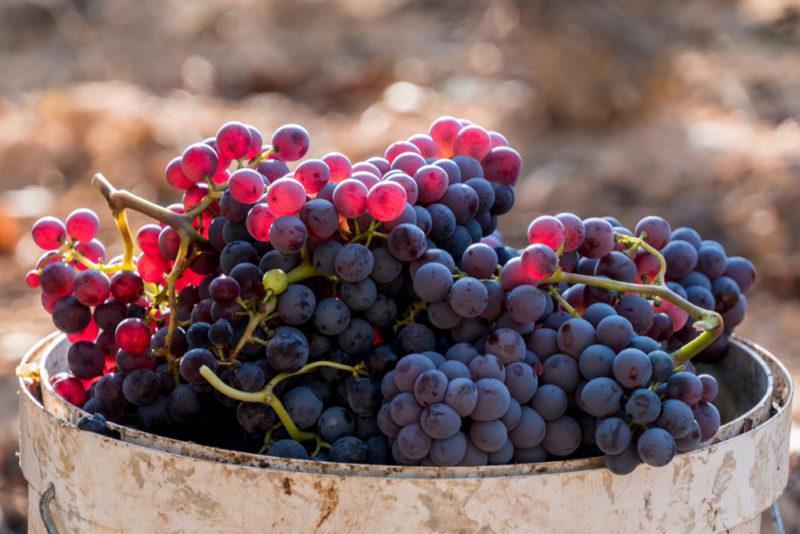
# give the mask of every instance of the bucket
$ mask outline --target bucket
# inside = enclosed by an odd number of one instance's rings
[[[655,468],[643,465],[627,476],[612,475],[600,458],[482,467],[416,467],[362,465],[283,459],[212,448],[165,438],[109,423],[115,438],[77,429],[76,423],[86,414],[57,397],[47,382],[47,375],[64,370],[68,343],[62,335],[45,338],[26,355],[22,363],[39,363],[43,375],[41,403],[20,380],[20,463],[29,487],[29,532],[93,532],[313,532],[434,532],[449,533],[488,532],[718,532],[759,533],[761,513],[778,499],[788,480],[792,384],[784,366],[764,349],[742,338],[733,338],[729,356],[719,364],[697,367],[719,379],[720,390],[717,402],[724,423],[714,441],[695,451],[677,456],[667,467]]]

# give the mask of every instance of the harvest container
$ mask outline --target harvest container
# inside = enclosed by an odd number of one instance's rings
[[[42,403],[36,399],[25,382],[19,381],[21,422],[20,462],[29,487],[29,532],[257,532],[597,532],[760,532],[760,516],[780,495],[787,483],[792,385],[784,365],[762,348],[742,338],[733,339],[730,354],[721,364],[699,367],[717,377],[721,385],[717,404],[724,423],[715,441],[700,450],[678,456],[664,468],[641,466],[628,476],[615,476],[604,467],[601,457],[536,464],[457,468],[377,466],[287,460],[223,450],[167,439],[109,424],[119,435],[118,439],[79,429],[75,425],[85,414],[54,395],[46,376],[64,370],[68,343],[62,335],[45,338],[25,356],[23,363],[39,364],[43,376]]]

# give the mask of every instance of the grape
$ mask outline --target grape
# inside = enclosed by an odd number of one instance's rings
[[[542,244],[548,247],[554,251],[558,250],[565,242],[565,230],[563,225],[556,217],[548,216],[540,216],[533,220],[529,226],[527,232],[528,241],[530,245],[538,244]]]
[[[69,348],[67,356],[67,363],[70,370],[76,377],[83,379],[89,379],[102,375],[105,362],[105,357],[102,350],[94,343],[86,341],[81,341],[74,344]]]
[[[706,374],[702,374],[698,376],[702,384],[702,394],[700,400],[702,402],[710,403],[716,398],[719,386],[717,380],[713,376]]]
[[[230,274],[233,269],[238,265],[242,263],[256,263],[258,260],[258,255],[254,246],[244,241],[233,241],[224,248],[220,255],[220,270],[225,274]],[[112,295],[114,289],[112,280]],[[115,294],[115,298],[119,299]]]
[[[509,315],[516,321],[520,323],[532,323],[540,319],[546,311],[547,297],[545,293],[535,286],[525,284],[516,287],[507,294],[506,301],[506,305]]]
[[[277,216],[294,215],[305,205],[306,193],[302,184],[293,178],[286,177],[278,179],[271,183],[267,191],[266,198],[270,211]]]
[[[442,329],[450,329],[456,327],[463,319],[453,311],[449,304],[445,301],[430,303],[427,308],[427,315],[428,319],[433,326]]]
[[[487,339],[485,351],[498,357],[503,364],[522,361],[525,355],[526,350],[524,341],[519,333],[513,330],[506,328],[499,328],[492,332]]]
[[[472,218],[478,213],[479,201],[477,194],[474,189],[463,183],[457,183],[448,186],[445,193],[441,199],[441,203],[449,208],[453,213],[458,224],[462,225]]]
[[[658,426],[667,430],[676,440],[684,437],[690,433],[694,416],[690,407],[682,401],[674,399],[663,400],[661,413],[656,422]]]
[[[482,378],[475,382],[478,396],[477,403],[470,416],[475,421],[490,421],[500,418],[508,409],[511,399],[508,389],[500,380],[493,378]]]
[[[289,439],[281,439],[271,444],[267,450],[265,455],[290,459],[307,460],[309,457],[307,452],[303,445],[296,441]]]
[[[439,118],[432,123],[428,132],[431,138],[436,142],[439,147],[441,152],[444,157],[449,157],[453,155],[453,147],[456,137],[461,129],[461,125],[456,118],[444,116]]]
[[[238,159],[246,155],[250,147],[252,139],[250,129],[245,125],[236,121],[226,122],[218,131],[215,140],[217,149],[222,156],[230,160]]]
[[[461,426],[461,419],[458,413],[452,408],[446,404],[440,402],[431,405],[423,410],[420,417],[420,424],[427,435],[436,440],[444,440],[458,433]]]
[[[190,179],[184,174],[181,163],[182,159],[181,157],[176,157],[169,162],[165,169],[165,176],[168,183],[177,189],[181,190],[185,190],[194,185],[194,181]]]
[[[580,254],[589,258],[600,258],[609,254],[614,249],[614,238],[613,234],[614,230],[612,226],[607,220],[597,218],[584,219],[583,224],[585,233],[583,241],[579,249]]]
[[[338,228],[339,224],[338,214],[333,204],[327,200],[318,198],[305,203],[300,213],[300,218],[306,226],[310,234],[318,238],[327,238],[333,235]]]
[[[706,442],[713,438],[719,429],[721,424],[720,413],[714,405],[706,402],[702,402],[693,408],[694,417],[701,430],[701,441]]]
[[[620,352],[615,359],[613,363],[613,370],[614,378],[625,388],[632,389],[645,386],[649,382],[652,375],[652,366],[650,360],[643,351],[633,348],[629,348]]]
[[[581,438],[581,429],[577,422],[572,418],[565,415],[553,421],[546,422],[546,432],[542,445],[549,454],[560,457],[567,456],[576,451],[580,444]]]
[[[637,444],[637,450],[640,458],[649,465],[656,467],[660,467],[669,463],[674,456],[676,451],[675,442],[672,435],[663,429],[654,427],[646,429],[639,438]]]
[[[471,379],[471,374],[469,368],[461,362],[457,360],[447,360],[438,365],[438,370],[442,372],[450,381],[459,378]]]
[[[635,227],[634,234],[639,237],[642,233],[646,233],[645,242],[657,249],[661,249],[670,241],[671,235],[671,229],[669,223],[663,218],[655,216],[647,216],[640,220]]]
[[[453,152],[457,155],[467,155],[473,157],[479,161],[483,160],[489,153],[491,149],[491,140],[487,131],[476,125],[470,125],[461,129],[456,136],[453,146]]]
[[[398,260],[407,262],[415,260],[421,256],[425,251],[427,244],[424,233],[416,226],[409,224],[400,224],[391,230],[387,239],[388,248],[392,255]]]
[[[730,332],[734,327],[739,325],[744,318],[747,306],[746,298],[742,294],[736,306],[722,314],[723,322],[725,326],[726,332]]]
[[[266,356],[270,365],[275,371],[282,372],[293,372],[299,370],[308,362],[309,347],[307,339],[302,332],[292,327],[284,326],[277,328],[266,349]]]
[[[566,412],[568,403],[566,394],[562,388],[553,384],[544,384],[539,386],[531,402],[531,407],[547,421],[551,421],[560,417]]]
[[[336,462],[359,463],[368,463],[370,451],[368,445],[358,438],[351,436],[344,436],[333,442],[328,454],[328,461]]]
[[[322,401],[314,391],[307,387],[302,386],[289,390],[283,397],[282,401],[287,412],[295,424],[301,429],[307,429],[312,427],[317,424],[323,409]]]
[[[442,242],[451,237],[455,231],[456,225],[456,219],[452,210],[443,204],[430,204],[426,209],[430,214],[432,223],[431,230],[429,234],[432,239],[437,242]]]
[[[248,362],[243,362],[233,371],[230,384],[244,391],[251,392],[261,391],[266,383],[266,377],[262,368],[256,364]]]
[[[391,402],[383,405],[380,409],[377,415],[377,423],[380,430],[383,434],[391,438],[397,437],[401,429],[401,426],[394,422],[391,412]]]
[[[376,283],[389,283],[400,275],[402,268],[402,263],[394,258],[388,248],[384,247],[379,247],[372,250],[374,264],[370,276]]]
[[[676,448],[677,452],[687,452],[698,449],[701,445],[702,433],[700,426],[696,420],[693,421],[692,430],[685,437],[675,440]]]
[[[495,272],[497,264],[497,254],[493,248],[481,243],[471,245],[464,251],[461,260],[464,271],[469,275],[475,278],[484,279],[491,277]]]
[[[240,295],[240,288],[239,284],[234,278],[222,275],[213,280],[209,287],[209,294],[212,299],[219,304],[228,305],[234,303]]]
[[[507,366],[505,370],[506,372],[505,383],[509,391],[512,398],[521,403],[526,403],[530,401],[536,393],[538,386],[538,379],[531,366],[522,362],[515,362]]]
[[[160,396],[161,383],[159,378],[153,370],[140,368],[127,373],[124,378],[122,385],[122,392],[126,400],[132,404],[139,406],[152,404],[157,401]]]
[[[520,259],[522,268],[527,276],[534,280],[543,280],[553,275],[558,267],[558,259],[555,253],[547,245],[541,244],[532,244],[524,250]]]
[[[398,435],[396,443],[400,452],[406,457],[410,459],[421,459],[428,455],[433,441],[426,434],[419,423],[412,423],[404,427]]]
[[[453,283],[452,276],[450,269],[439,263],[433,262],[422,265],[413,276],[413,285],[415,293],[421,298],[429,302],[438,302],[447,297]]]
[[[200,373],[201,366],[206,366],[212,371],[216,371],[217,365],[214,355],[209,351],[203,348],[196,348],[187,352],[180,360],[180,373],[183,378],[192,385],[203,385],[207,383],[205,378]]]
[[[448,349],[445,355],[446,360],[456,360],[467,365],[479,354],[475,348],[467,343],[460,342],[453,345]]]
[[[488,304],[488,291],[484,285],[475,278],[466,277],[458,280],[450,287],[449,292],[447,296],[448,302],[453,310],[462,317],[476,317],[482,313]]]
[[[448,384],[448,377],[441,372],[435,369],[429,369],[421,373],[416,380],[414,386],[414,394],[416,399],[419,404],[426,407],[442,401],[446,392]]]
[[[610,378],[606,377],[597,377],[588,381],[581,391],[579,399],[581,408],[586,412],[596,417],[606,417],[615,413],[620,409],[622,396],[622,389],[618,383]]]
[[[379,328],[383,328],[391,324],[397,316],[398,311],[396,302],[380,292],[377,296],[374,304],[364,312],[364,318],[373,325]]]
[[[598,324],[596,330],[597,341],[602,344],[607,346],[616,351],[619,351],[628,346],[633,337],[633,328],[630,322],[624,317],[613,315],[601,320]]]
[[[189,385],[183,384],[175,387],[170,394],[168,398],[167,410],[171,418],[178,424],[187,425],[195,424],[199,422],[203,419],[202,407],[200,399],[195,391]],[[113,375],[107,375],[97,383],[103,382],[108,377]]]
[[[733,279],[726,276],[719,276],[713,281],[712,290],[716,306],[715,308],[717,312],[724,313],[736,307],[741,297],[741,293],[739,287]]]
[[[728,257],[725,270],[723,274],[728,277],[732,278],[736,283],[742,293],[746,293],[752,286],[755,281],[756,274],[755,269],[751,261],[745,258],[737,256]]]
[[[598,377],[610,377],[613,373],[613,362],[616,356],[615,352],[610,348],[605,345],[599,344],[594,344],[586,348],[581,354],[578,360],[578,366],[582,376],[588,380]]]
[[[465,226],[457,225],[452,235],[447,239],[441,242],[440,247],[453,257],[461,257],[469,246],[475,242],[469,230]]]
[[[521,156],[513,148],[501,146],[492,148],[483,161],[483,169],[487,179],[503,186],[513,186],[519,177],[522,165]],[[510,187],[506,187],[509,191],[513,191]]]
[[[454,466],[459,464],[464,458],[467,448],[467,439],[462,432],[457,432],[447,438],[434,441],[431,446],[430,453],[430,458],[436,465],[443,466]]]
[[[605,276],[611,279],[632,284],[637,279],[637,267],[633,260],[621,252],[613,251],[611,253],[603,257],[597,262],[594,272],[595,276]]]
[[[281,160],[289,162],[299,160],[307,153],[310,143],[309,135],[303,127],[295,124],[288,124],[282,126],[275,131],[271,139],[271,143],[276,153]]]
[[[292,254],[300,251],[305,244],[308,236],[308,232],[304,223],[299,218],[292,216],[284,216],[276,218],[270,227],[269,234],[270,241],[277,251],[283,254]]]
[[[591,323],[581,318],[572,318],[563,323],[558,330],[557,341],[559,349],[565,353],[577,358],[589,346],[595,343],[596,333],[594,328]]]
[[[194,182],[213,177],[217,171],[219,159],[217,154],[214,149],[203,143],[195,143],[187,148],[183,153],[181,157],[181,168],[185,177]]]
[[[630,429],[624,421],[616,417],[612,417],[603,420],[598,423],[595,434],[595,441],[597,446],[603,453],[611,455],[621,454],[631,445],[632,439],[632,434]]]
[[[519,449],[527,449],[535,447],[541,444],[545,436],[545,432],[546,424],[543,418],[533,409],[522,405],[519,423],[509,433],[509,437],[514,446]]]
[[[671,241],[680,240],[688,242],[694,246],[694,248],[699,248],[701,244],[702,239],[698,232],[691,228],[685,227],[681,227],[673,230],[671,236]]]
[[[256,202],[263,196],[265,189],[263,177],[256,171],[248,168],[244,168],[236,171],[231,174],[229,182],[229,191],[234,199],[244,204],[251,204]]]
[[[293,284],[288,286],[284,292],[278,296],[277,311],[284,322],[291,325],[299,325],[304,323],[311,319],[315,312],[316,306],[316,298],[313,292],[306,286],[299,284]]]
[[[450,184],[450,180],[446,171],[437,165],[423,165],[416,170],[413,174],[413,179],[415,187],[418,192],[417,200],[420,204],[425,205],[432,204],[442,199]]]
[[[367,208],[369,212],[376,220],[383,221],[390,221],[400,216],[406,205],[407,198],[405,189],[399,184],[389,181],[385,181],[374,185],[369,191],[367,198]]]
[[[630,322],[635,332],[639,334],[645,334],[652,327],[654,314],[651,303],[644,298],[638,295],[625,295],[619,301],[615,307],[616,312]]]
[[[66,219],[65,224],[67,234],[76,241],[88,242],[96,237],[99,227],[100,220],[94,211],[87,209],[77,209],[70,214]],[[58,233],[53,235],[60,235],[61,229],[57,225],[53,225],[53,230],[58,229]],[[57,237],[54,241],[58,241]],[[51,238],[51,245],[53,240]]]
[[[678,399],[690,405],[694,405],[701,401],[704,391],[704,387],[700,378],[696,375],[687,371],[680,371],[671,375],[667,382],[667,398]]]
[[[499,451],[505,445],[508,438],[508,432],[504,424],[498,420],[490,420],[488,421],[473,421],[469,429],[469,437],[472,443],[481,450],[488,453]]]
[[[527,348],[533,352],[541,358],[545,359],[559,351],[557,342],[558,332],[553,329],[544,327],[536,330],[528,337],[526,344]]]
[[[55,298],[67,297],[73,293],[77,276],[75,270],[71,267],[62,263],[51,263],[43,268],[39,279],[39,283],[44,293]]]
[[[691,273],[696,267],[698,260],[698,251],[691,243],[681,240],[673,240],[666,245],[661,251],[667,264],[667,276],[671,279],[680,279],[685,277]]]
[[[709,289],[707,289],[699,285],[693,285],[695,286],[690,286],[686,289],[687,299],[693,304],[702,308],[713,310],[715,307],[715,300],[714,296]]]
[[[472,380],[476,381],[482,378],[494,378],[503,381],[505,380],[505,368],[501,360],[495,356],[490,354],[476,356],[470,360],[468,366]]]
[[[397,340],[403,349],[409,353],[418,353],[435,350],[436,340],[434,334],[427,326],[417,323],[413,323],[400,330]]]

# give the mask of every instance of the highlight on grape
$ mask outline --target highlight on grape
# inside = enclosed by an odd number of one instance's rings
[[[730,332],[743,320],[755,270],[749,259],[728,255],[718,241],[704,240],[693,228],[673,228],[660,216],[645,216],[630,229],[613,217],[579,217],[573,213],[541,214],[529,224],[526,247],[515,248],[496,230],[499,217],[511,210],[523,161],[504,136],[463,119],[440,117],[424,132],[391,144],[383,154],[356,163],[338,152],[307,159],[311,140],[302,125],[284,124],[266,139],[254,126],[228,121],[214,136],[190,146],[166,165],[165,180],[183,194],[182,202],[163,207],[118,189],[100,174],[91,183],[106,199],[125,246],[122,256],[110,257],[97,237],[101,219],[91,210],[77,209],[64,221],[47,216],[33,225],[33,240],[45,251],[25,281],[41,290],[41,303],[70,341],[68,371],[50,378],[54,391],[101,423],[112,422],[198,443],[287,458],[374,464],[480,466],[602,455],[613,473],[628,474],[641,462],[658,467],[712,439],[721,425],[714,403],[719,384],[711,375],[695,373],[692,358],[714,361],[724,357]],[[129,209],[149,216],[153,221],[135,230],[128,225]]]

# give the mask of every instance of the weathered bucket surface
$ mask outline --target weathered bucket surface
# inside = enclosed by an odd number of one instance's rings
[[[790,417],[792,387],[788,373],[778,361],[760,347],[738,339],[724,364],[707,368],[720,379],[720,407],[724,422],[720,440],[698,451],[677,456],[666,468],[640,467],[625,477],[612,475],[598,458],[536,464],[459,468],[370,466],[277,459],[198,446],[123,428],[119,440],[76,429],[75,423],[81,413],[44,388],[42,406],[21,383],[21,465],[30,488],[30,532],[45,532],[39,509],[40,497],[52,484],[51,501],[43,507],[60,532],[307,532],[628,532],[645,529],[657,532],[759,532],[759,515],[783,492],[788,476]],[[44,367],[51,372],[62,369],[66,345],[62,338],[49,338],[33,349],[25,361],[44,361]]]

